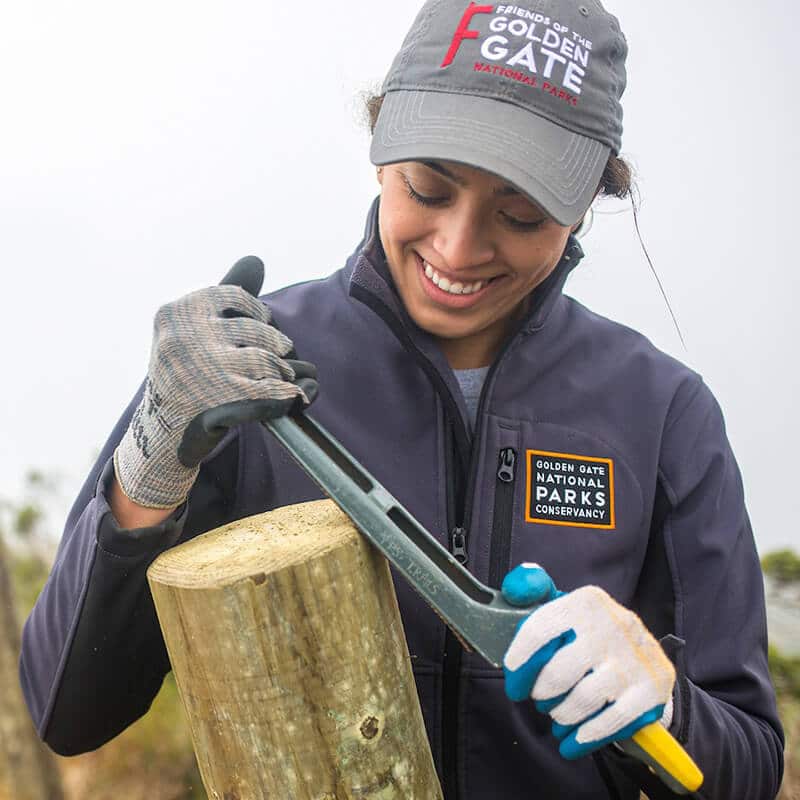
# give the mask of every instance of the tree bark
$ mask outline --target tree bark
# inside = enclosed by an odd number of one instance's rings
[[[387,561],[358,533],[349,519],[329,500],[283,508],[233,523],[164,553],[150,568],[148,577],[176,679],[186,709],[200,770],[209,796],[215,800],[257,800],[261,798],[291,798],[295,800],[411,800],[442,800],[427,739]]]
[[[0,538],[0,800],[60,800],[63,795],[54,756],[39,739],[24,701],[19,681],[18,663],[20,651],[20,636],[5,549]]]

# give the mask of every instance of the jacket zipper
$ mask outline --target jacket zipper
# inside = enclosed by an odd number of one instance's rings
[[[443,796],[449,800],[457,800],[460,796],[458,781],[458,745],[460,677],[463,647],[448,625],[445,629],[445,639],[443,655],[442,700],[441,728],[442,732],[442,784]],[[464,564],[468,561],[467,536],[463,523],[465,501],[464,486],[465,469],[457,469],[458,453],[452,428],[448,427],[449,435],[445,443],[447,486],[447,521],[450,532],[450,551],[460,563]]]
[[[470,469],[470,440],[455,399],[435,367],[416,346],[400,322],[382,301],[361,287],[353,287],[351,294],[373,310],[388,326],[429,377],[445,409],[445,461],[448,543],[453,554],[467,559],[467,529],[464,523],[465,507],[465,479]],[[445,627],[445,640],[443,656],[442,701],[442,791],[447,800],[458,800],[460,796],[457,777],[458,716],[462,646],[449,627]],[[487,384],[493,368],[487,376]],[[483,402],[482,396],[479,409]]]
[[[480,442],[482,429],[482,418],[494,375],[517,336],[516,332],[507,342],[502,352],[494,361],[484,381],[476,416],[476,425],[467,467],[457,472],[452,455],[457,449],[452,445],[445,450],[451,455],[447,462],[448,526],[450,533],[450,552],[460,561],[462,557],[465,565],[468,560],[468,546],[471,517],[471,509],[468,500],[474,492],[478,461],[476,444]],[[443,795],[448,800],[459,800],[458,767],[459,714],[461,683],[461,668],[463,647],[448,626],[445,632],[442,689],[442,747]],[[455,414],[460,418],[457,407],[451,397]],[[456,480],[460,490],[456,492]]]
[[[458,559],[468,560],[468,539],[471,520],[471,508],[467,500],[473,495],[477,472],[476,448],[472,446],[455,399],[435,367],[416,346],[400,322],[383,302],[365,288],[355,286],[350,293],[371,308],[382,318],[406,348],[412,354],[431,380],[445,407],[445,415],[448,421],[445,455],[446,459],[447,517],[450,551]],[[460,800],[457,770],[458,759],[460,675],[463,647],[448,626],[446,627],[443,658],[442,699],[442,791],[447,800]],[[477,410],[477,423],[472,442],[480,443],[484,408],[496,371],[520,333],[522,326],[508,339],[492,365],[485,379]],[[495,559],[490,544],[490,563]]]
[[[517,452],[512,448],[506,447],[500,450],[496,480],[490,553],[489,582],[490,587],[498,588],[510,565],[511,543],[511,531],[513,519],[513,508],[517,463]]]

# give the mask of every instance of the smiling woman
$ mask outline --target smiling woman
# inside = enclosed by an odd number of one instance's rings
[[[527,309],[533,289],[552,273],[564,252],[569,234],[579,225],[561,226],[518,190],[486,172],[459,164],[432,162],[407,162],[378,169],[382,189],[379,222],[380,236],[393,282],[409,315],[419,327],[434,335],[453,369],[484,367],[492,362],[509,331]]]
[[[510,327],[528,307],[531,291],[552,272],[565,248],[568,236],[580,227],[582,220],[568,227],[557,224],[541,207],[517,188],[491,175],[463,164],[425,160],[377,168],[382,190],[380,218],[381,240],[395,285],[411,318],[423,329],[435,335],[452,368],[462,370],[490,365]],[[624,159],[611,153],[600,178],[597,194],[623,199],[632,195],[632,170]],[[496,232],[503,247],[501,253],[490,252],[491,244],[481,252],[471,252],[471,237],[494,236]],[[370,131],[374,134],[385,94],[368,96],[366,106]],[[474,219],[460,218],[452,211],[454,203],[462,210],[472,202]],[[442,230],[442,221],[448,226],[463,225],[465,232]],[[454,246],[463,248],[449,259],[444,251]],[[418,250],[407,237],[423,238]],[[431,213],[415,213],[414,203]],[[432,251],[429,259],[421,252],[427,248]],[[494,221],[491,231],[485,226]]]
[[[258,258],[244,258],[222,283],[166,303],[156,315],[148,377],[114,429],[69,516],[55,566],[25,628],[21,672],[26,698],[41,736],[62,754],[96,748],[145,712],[170,666],[144,579],[147,567],[161,551],[211,528],[276,507],[319,498],[319,489],[291,465],[259,421],[307,407],[478,579],[501,589],[506,601],[530,609],[507,650],[502,674],[467,651],[403,580],[395,584],[425,723],[445,798],[529,798],[532,784],[541,798],[673,798],[675,785],[610,744],[653,737],[679,742],[701,767],[705,800],[774,798],[781,778],[783,736],[767,665],[763,585],[739,473],[717,402],[698,374],[658,350],[640,333],[593,313],[561,291],[585,255],[574,233],[598,194],[628,195],[631,173],[620,157],[627,46],[616,19],[595,0],[550,0],[527,7],[427,0],[371,105],[373,129],[370,155],[380,186],[361,241],[345,265],[327,278],[292,285],[257,299],[263,274]]]

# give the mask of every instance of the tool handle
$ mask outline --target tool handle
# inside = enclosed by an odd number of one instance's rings
[[[689,755],[671,734],[658,723],[651,723],[635,733],[632,738],[619,743],[619,747],[629,755],[645,763],[675,794],[684,795],[697,791],[703,783],[703,774]]]
[[[351,518],[366,537],[383,553],[455,632],[495,666],[501,666],[504,654],[519,624],[532,610],[510,606],[498,591],[485,586],[459,564],[403,506],[319,424],[305,414],[299,414],[262,421],[298,463]],[[704,777],[679,743],[656,722],[640,730],[632,738],[619,743],[622,750],[647,765],[675,793],[684,795],[699,788]]]

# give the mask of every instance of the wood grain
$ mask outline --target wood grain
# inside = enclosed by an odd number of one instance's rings
[[[150,568],[148,577],[176,678],[187,713],[200,769],[209,796],[215,800],[255,800],[262,798],[329,800],[411,798],[438,800],[442,797],[426,736],[389,569],[385,559],[360,536],[348,518],[329,500],[283,508],[233,523],[166,552]]]

